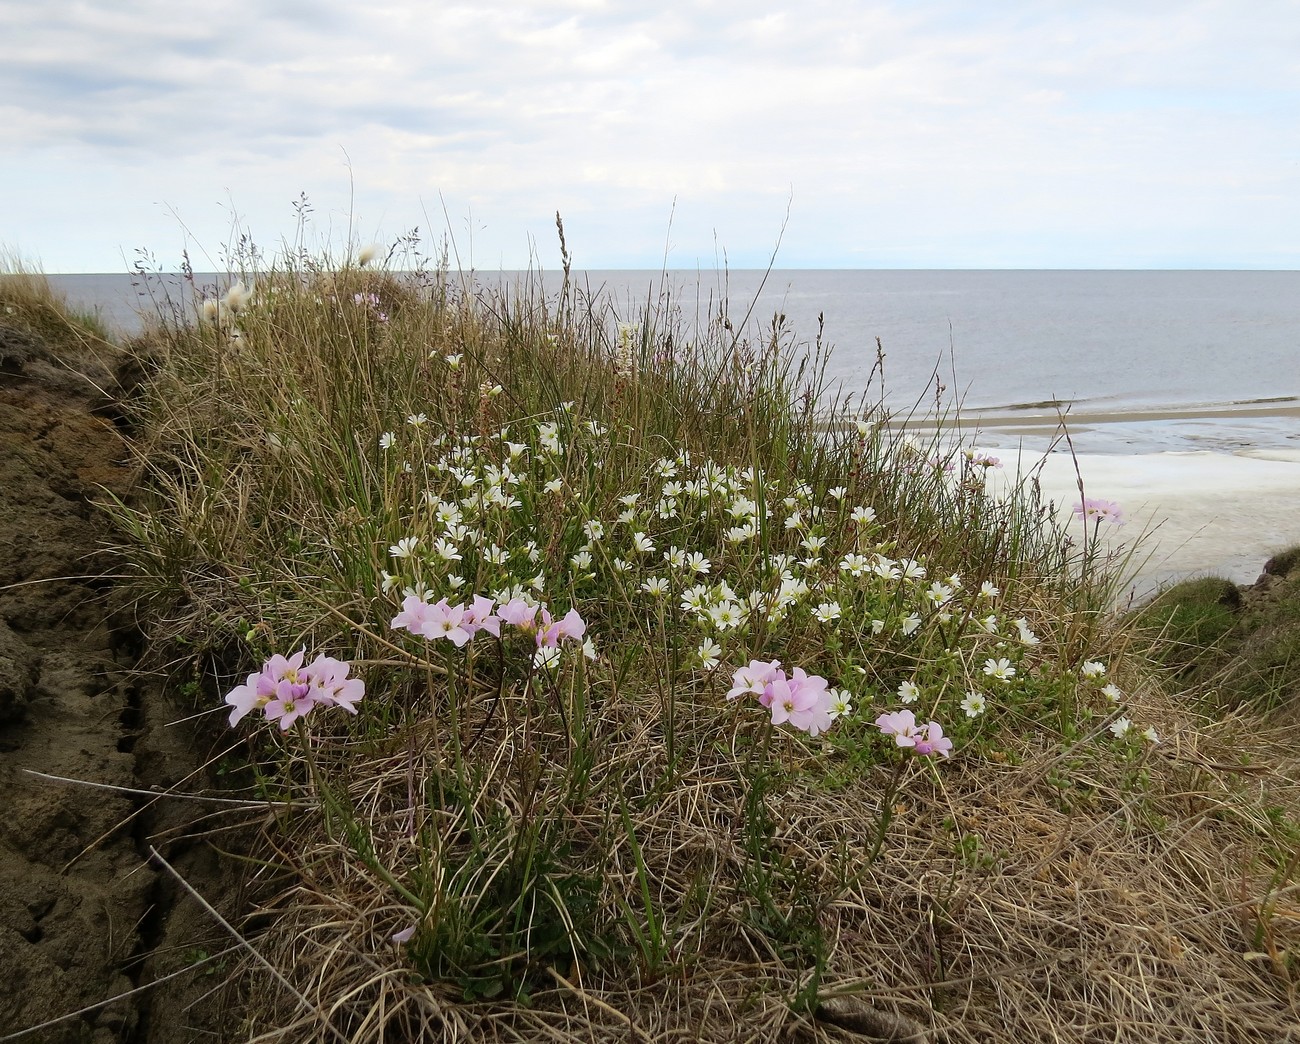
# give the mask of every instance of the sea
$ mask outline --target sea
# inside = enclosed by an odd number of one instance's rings
[[[776,319],[785,341],[829,347],[828,385],[842,397],[884,398],[894,414],[920,421],[937,413],[961,419],[991,445],[1050,440],[1062,422],[1085,452],[1135,453],[1180,450],[1232,451],[1255,446],[1300,451],[1300,271],[833,270],[633,271],[573,272],[576,283],[609,303],[611,314],[630,319],[643,307],[668,302],[691,320],[706,320],[724,306],[731,321],[758,339],[769,337]],[[142,315],[182,303],[191,292],[179,276],[115,274],[51,275],[53,286],[124,333],[140,329]],[[474,273],[487,286],[539,280],[553,294],[560,284],[556,273]],[[230,277],[197,275],[197,287],[222,288]]]

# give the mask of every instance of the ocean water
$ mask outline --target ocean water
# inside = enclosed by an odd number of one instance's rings
[[[628,318],[647,302],[668,301],[690,318],[714,315],[723,300],[735,325],[746,321],[755,338],[770,334],[773,316],[784,315],[786,338],[811,341],[819,335],[832,349],[826,374],[846,393],[880,394],[880,384],[867,385],[880,348],[884,358],[884,388],[889,405],[899,413],[959,410],[997,445],[1045,439],[1062,414],[1092,452],[1136,452],[1181,449],[1231,450],[1262,445],[1300,450],[1300,271],[1012,271],[744,270],[728,272],[593,271],[573,273],[583,286],[607,298],[615,313]],[[154,277],[145,282],[129,275],[59,275],[50,279],[76,303],[99,311],[108,322],[127,331],[139,327],[138,315],[186,298],[186,291],[177,277]],[[479,273],[484,282],[519,282],[524,273]],[[559,279],[549,272],[541,279],[553,292]],[[218,285],[217,276],[198,276],[199,284]]]

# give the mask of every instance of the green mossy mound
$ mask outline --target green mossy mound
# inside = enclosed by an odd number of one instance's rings
[[[1186,581],[1165,591],[1137,615],[1144,632],[1154,639],[1157,659],[1176,674],[1182,687],[1202,694],[1212,707],[1225,711],[1249,705],[1259,711],[1295,711],[1300,702],[1300,546],[1271,557],[1255,584],[1241,587],[1217,576]]]

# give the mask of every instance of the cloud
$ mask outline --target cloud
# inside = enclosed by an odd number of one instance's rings
[[[0,0],[0,140],[19,163],[2,181],[12,200],[29,202],[51,184],[99,179],[194,215],[229,195],[279,228],[299,190],[338,201],[351,172],[363,222],[413,225],[441,192],[452,213],[488,222],[484,248],[506,260],[524,261],[529,237],[548,233],[556,210],[602,218],[584,229],[593,258],[656,264],[676,199],[673,239],[690,259],[713,253],[716,233],[751,263],[763,262],[793,194],[787,246],[801,264],[1123,264],[1127,258],[1230,262],[1288,256],[1282,229],[1299,217],[1293,123],[1300,92],[1300,23],[1291,4],[1259,0],[1249,14],[1216,2],[1096,3],[1078,6],[809,0],[801,5],[713,0],[639,9],[598,0],[426,4],[405,0],[363,5],[326,2],[238,3],[185,18],[160,0],[88,0],[40,5]],[[134,231],[96,211],[71,209],[40,228],[26,220],[12,234],[72,241],[72,228],[121,241]],[[193,225],[200,235],[230,220],[225,211]]]

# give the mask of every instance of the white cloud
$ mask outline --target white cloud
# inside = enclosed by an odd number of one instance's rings
[[[683,267],[710,261],[719,242],[737,264],[764,263],[792,194],[793,209],[782,258],[787,264],[949,265],[1300,264],[1300,247],[1284,238],[1300,217],[1300,152],[1292,133],[1300,86],[1300,23],[1289,3],[1195,3],[1057,5],[852,2],[773,3],[706,0],[648,9],[625,3],[495,0],[472,4],[238,3],[185,19],[160,0],[90,0],[37,4],[0,0],[0,137],[10,162],[0,176],[16,248],[43,255],[50,268],[117,267],[120,248],[180,239],[169,205],[210,245],[227,236],[232,198],[256,234],[273,241],[294,224],[289,202],[304,190],[317,201],[322,232],[347,228],[349,157],[358,221],[367,234],[394,234],[440,216],[440,193],[455,223],[471,221],[484,264],[525,264],[530,240],[549,243],[556,209],[572,217],[570,244],[590,264],[657,264],[668,236]]]

